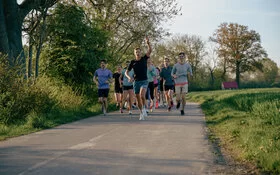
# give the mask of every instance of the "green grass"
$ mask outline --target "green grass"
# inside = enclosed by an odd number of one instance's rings
[[[72,90],[72,88],[62,83],[57,80],[46,77],[42,77],[35,82],[37,83],[27,86],[23,86],[19,89],[11,92],[5,96],[0,94],[0,109],[5,109],[6,111],[0,111],[0,141],[9,138],[27,134],[44,129],[51,128],[66,123],[93,116],[101,113],[101,109],[100,104],[97,103],[97,98],[93,97],[87,97]],[[6,96],[8,97],[10,106],[1,104],[5,104],[5,100]],[[16,96],[11,96],[14,94],[19,94]],[[15,113],[19,115],[11,115]]]
[[[235,90],[212,91],[204,92],[193,92],[188,94],[188,100],[200,103],[204,113],[205,113],[207,125],[212,133],[221,140],[222,145],[226,148],[236,160],[248,162],[256,165],[261,171],[276,174],[280,173],[280,88],[275,88],[273,89],[257,89]]]

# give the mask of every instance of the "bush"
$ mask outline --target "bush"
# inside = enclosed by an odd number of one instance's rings
[[[23,79],[22,74],[19,74],[19,70],[21,70],[20,66],[9,67],[6,57],[1,57],[0,60],[0,122],[6,125],[9,124],[15,123],[20,120],[20,121],[24,121],[29,113],[33,111],[40,113],[43,113],[51,110],[55,103],[53,100],[51,100],[48,94],[44,92],[34,84],[30,85],[27,80]]]

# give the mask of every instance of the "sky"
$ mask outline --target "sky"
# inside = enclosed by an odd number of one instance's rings
[[[280,66],[280,0],[177,0],[178,5],[182,7],[181,14],[183,15],[175,17],[176,18],[163,25],[168,31],[174,34],[184,34],[200,36],[203,40],[207,41],[209,37],[213,35],[213,34],[220,24],[225,22],[230,23],[237,23],[241,25],[248,26],[248,30],[253,30],[260,34],[262,47],[267,51],[268,57],[277,63],[278,67]]]

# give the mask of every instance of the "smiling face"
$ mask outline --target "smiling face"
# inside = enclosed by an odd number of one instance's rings
[[[178,60],[180,64],[183,64],[185,61],[185,54],[184,53],[180,53],[179,56]]]

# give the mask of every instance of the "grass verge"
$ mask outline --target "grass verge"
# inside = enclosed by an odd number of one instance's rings
[[[279,87],[274,89],[257,89],[235,90],[212,91],[204,92],[193,92],[188,95],[188,100],[200,103],[203,111],[206,116],[207,125],[213,134],[220,139],[222,145],[231,155],[234,159],[240,162],[245,162],[253,164],[259,168],[262,172],[272,174],[280,174],[280,91]]]

